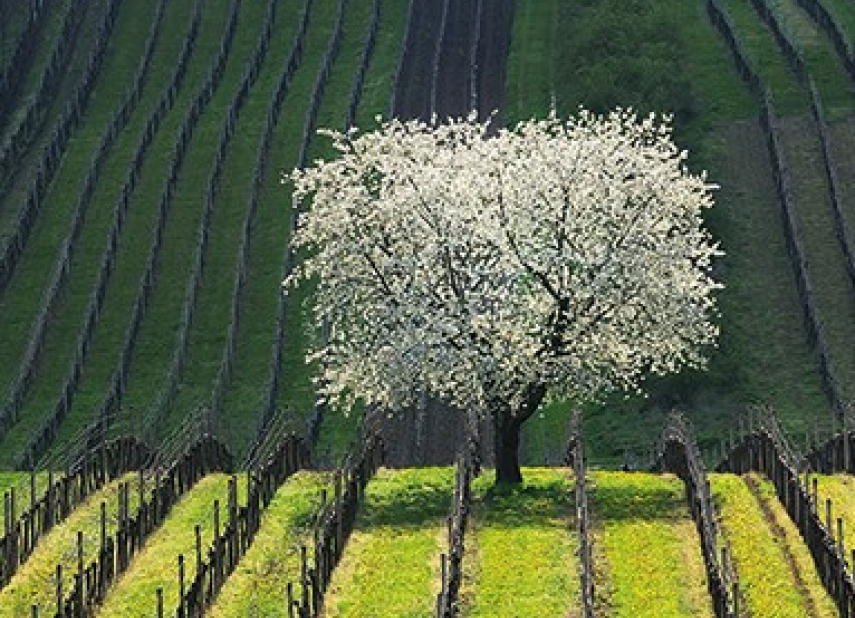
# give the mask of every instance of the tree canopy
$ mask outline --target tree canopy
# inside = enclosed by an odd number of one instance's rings
[[[292,173],[295,199],[310,201],[291,243],[305,258],[286,283],[288,288],[304,277],[318,282],[313,301],[315,319],[329,326],[327,342],[309,354],[323,370],[318,382],[326,396],[377,403],[392,411],[412,402],[416,394],[424,391],[458,405],[494,416],[498,480],[519,480],[516,450],[519,428],[547,397],[583,401],[616,389],[637,389],[645,374],[666,374],[704,364],[704,352],[717,336],[712,262],[720,252],[702,224],[703,211],[712,205],[712,184],[685,169],[687,155],[673,144],[669,120],[618,110],[602,117],[583,110],[575,117],[524,121],[512,129],[494,129],[468,118],[437,125],[391,120],[369,134],[330,132],[340,157]]]

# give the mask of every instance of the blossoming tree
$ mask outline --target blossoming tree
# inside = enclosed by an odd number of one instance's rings
[[[322,368],[318,383],[326,395],[348,406],[356,398],[394,410],[412,402],[417,393],[425,392],[493,417],[497,482],[520,482],[518,450],[520,427],[549,397],[583,401],[616,389],[637,389],[644,374],[665,374],[704,363],[704,352],[717,335],[711,262],[720,251],[702,226],[702,212],[712,204],[710,183],[685,169],[686,154],[673,145],[668,119],[640,118],[624,110],[600,117],[583,110],[575,118],[534,120],[495,132],[469,118],[438,126],[393,120],[371,133],[331,134],[340,157],[292,174],[295,200],[311,201],[291,242],[306,257],[285,284],[288,289],[305,277],[318,282],[312,301],[317,321],[328,326],[328,341],[309,355]]]

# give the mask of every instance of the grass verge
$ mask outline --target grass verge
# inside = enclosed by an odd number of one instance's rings
[[[729,544],[739,577],[746,610],[753,616],[774,616],[778,618],[813,616],[836,616],[837,612],[820,581],[808,551],[778,500],[770,482],[754,474],[741,477],[729,474],[711,474],[710,479],[714,499],[721,519],[722,531]]]
[[[685,504],[683,482],[672,475],[656,475],[645,473],[596,472],[592,476],[589,497],[594,518],[597,523],[594,544],[602,546],[607,565],[601,565],[609,578],[605,585],[611,607],[609,615],[615,618],[637,616],[642,607],[654,612],[658,618],[697,617],[713,618],[714,614],[706,587],[706,575],[697,531]]]
[[[439,589],[439,555],[446,544],[444,518],[450,506],[454,473],[451,468],[422,468],[401,470],[381,469],[366,488],[365,499],[343,558],[333,575],[326,599],[325,618],[376,616],[400,616],[429,618],[435,614],[435,596]]]
[[[465,543],[466,551],[463,563],[465,575],[461,592],[465,615],[481,618],[536,617],[566,616],[577,608],[580,600],[575,533],[571,528],[572,496],[573,483],[566,469],[525,468],[523,472],[524,483],[518,487],[495,487],[491,471],[486,471],[473,483],[473,506]]]

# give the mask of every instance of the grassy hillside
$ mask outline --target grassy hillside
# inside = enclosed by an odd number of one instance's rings
[[[335,29],[338,0],[276,2],[273,6],[239,3],[233,32],[228,28],[229,1],[202,2],[198,33],[177,88],[162,102],[192,22],[193,0],[166,2],[160,23],[157,3],[121,4],[92,95],[50,185],[12,279],[0,293],[0,380],[4,407],[22,400],[21,416],[0,439],[0,467],[11,468],[60,402],[71,403],[57,438],[64,443],[83,428],[111,394],[118,394],[121,411],[157,439],[199,408],[216,408],[219,430],[239,454],[254,440],[263,411],[287,410],[293,429],[302,430],[315,400],[304,352],[319,336],[307,319],[303,296],[294,295],[280,307],[279,284],[284,273],[292,205],[281,175],[298,164],[308,112]],[[816,352],[804,324],[763,138],[756,127],[757,105],[733,68],[731,54],[710,21],[704,0],[525,1],[516,3],[506,85],[509,121],[548,112],[571,113],[581,104],[600,111],[615,105],[673,112],[677,141],[691,151],[690,166],[707,169],[718,186],[718,205],[707,221],[728,255],[715,268],[723,282],[720,348],[710,351],[710,371],[648,383],[649,398],[619,396],[587,409],[586,424],[594,460],[609,464],[640,460],[670,408],[689,411],[704,445],[716,443],[735,414],[746,403],[765,402],[780,410],[784,426],[795,433],[829,418]],[[752,3],[723,0],[747,54],[771,92],[782,122],[784,152],[794,173],[793,191],[821,321],[846,395],[855,389],[855,293],[838,243],[816,128],[809,116],[809,99]],[[36,164],[92,50],[96,25],[107,9],[107,0],[93,0],[74,13],[68,1],[52,1],[9,121],[0,128],[0,139],[7,140],[30,100],[38,99],[39,83],[66,17],[79,34],[62,62],[62,77],[40,109],[38,126],[0,197],[0,230],[8,230],[36,173]],[[794,0],[766,0],[806,60],[832,126],[832,145],[847,217],[855,217],[855,181],[846,171],[847,154],[855,142],[855,88],[828,36]],[[339,45],[317,104],[319,126],[342,127],[371,23],[373,2],[344,4]],[[371,127],[375,114],[385,114],[404,35],[407,2],[381,2],[376,41],[356,114],[357,125]],[[563,403],[530,421],[523,443],[527,463],[560,463],[570,403]],[[322,426],[320,448],[325,460],[336,461],[351,443],[356,416],[329,415]],[[151,32],[156,32],[150,60],[116,139],[98,156],[104,131],[125,100]],[[855,11],[845,0],[823,0],[847,38],[855,36]],[[238,96],[249,61],[261,59],[234,116],[234,133],[221,145],[228,110]],[[284,77],[305,7],[309,6],[306,37],[288,79]],[[47,293],[61,263],[68,242],[70,261],[57,293]],[[10,38],[22,27],[17,4],[5,6]],[[84,195],[80,181],[99,157],[93,193]],[[324,139],[309,143],[309,159],[331,155]],[[29,374],[26,347],[36,341],[40,352]],[[270,18],[269,45],[259,47]],[[104,293],[95,303],[92,292],[103,284]]]
[[[116,616],[139,617],[150,616],[156,614],[156,592],[159,587],[163,589],[164,608],[166,612],[173,613],[178,606],[178,555],[184,555],[188,581],[192,576],[195,560],[195,541],[194,526],[199,525],[201,529],[203,557],[213,538],[214,502],[219,501],[221,526],[225,525],[228,499],[228,475],[212,474],[199,481],[174,507],[159,529],[147,539],[145,548],[135,559],[129,569],[117,583],[112,587],[96,615],[106,617]],[[245,501],[246,483],[239,483],[239,502]]]
[[[107,536],[114,534],[117,522],[119,483],[131,482],[134,488],[136,475],[129,474],[94,493],[71,514],[63,523],[41,539],[35,551],[18,571],[9,584],[0,590],[0,617],[16,618],[23,615],[29,615],[33,605],[38,605],[45,613],[56,610],[55,588],[57,565],[63,565],[63,586],[66,591],[70,589],[77,569],[77,531],[83,531],[83,553],[86,566],[97,557],[99,549],[101,506],[102,501],[108,505]],[[137,507],[138,491],[130,491],[130,512]]]
[[[829,402],[822,390],[818,359],[807,331],[787,248],[765,143],[756,125],[757,105],[734,69],[731,54],[710,21],[704,2],[634,2],[519,3],[509,64],[508,98],[511,119],[542,113],[553,103],[560,113],[571,113],[581,104],[600,111],[619,104],[641,110],[672,110],[677,140],[691,151],[690,166],[709,170],[711,180],[720,186],[716,205],[707,221],[727,254],[716,271],[726,285],[720,296],[722,334],[719,349],[711,352],[710,372],[649,382],[646,399],[615,397],[586,411],[586,429],[593,459],[609,464],[642,459],[643,445],[652,441],[666,411],[674,406],[691,414],[703,446],[717,443],[739,407],[750,402],[769,403],[780,411],[785,427],[799,435],[814,423],[829,423]],[[788,119],[783,123],[785,153],[795,176],[793,191],[802,224],[820,318],[827,331],[830,351],[845,389],[855,382],[852,360],[852,307],[855,297],[836,236],[816,129],[809,118],[809,97],[790,68],[772,34],[749,2],[723,1],[746,51],[770,89],[778,111]],[[826,35],[794,1],[775,0],[771,6],[804,56],[833,127],[837,157],[842,162],[853,131],[845,119],[853,109],[852,85]],[[565,434],[570,405],[556,405],[541,418],[530,421],[525,443],[527,462],[556,461],[562,452],[559,438]],[[848,174],[840,168],[845,210],[855,205]],[[844,2],[828,2],[845,30],[851,10]]]
[[[288,616],[288,609],[283,603],[283,582],[296,580],[300,566],[300,546],[310,545],[313,517],[320,505],[320,489],[328,487],[328,477],[320,473],[302,472],[289,479],[285,485],[279,489],[263,516],[260,530],[251,547],[220,592],[215,603],[209,610],[210,616],[218,618],[254,616],[283,617]]]

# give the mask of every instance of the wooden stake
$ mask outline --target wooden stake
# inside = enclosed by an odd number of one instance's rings
[[[159,587],[156,591],[156,604],[157,618],[163,618],[164,614],[163,599],[163,589]]]
[[[58,564],[56,568],[56,591],[57,613],[57,618],[63,618],[64,615],[63,598],[62,565]]]
[[[184,558],[182,554],[179,554],[178,559],[179,596],[179,616],[186,616],[185,607],[185,581],[184,562]]]

